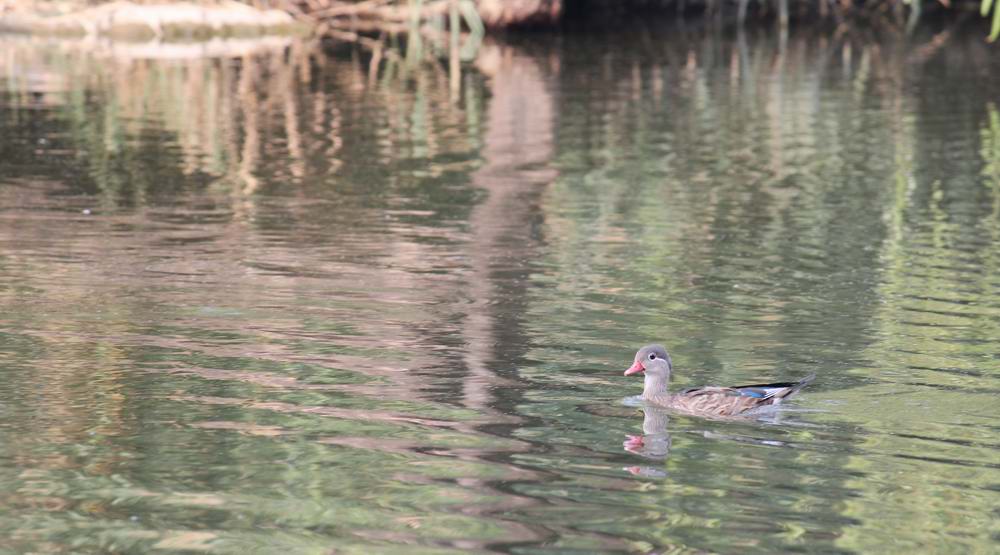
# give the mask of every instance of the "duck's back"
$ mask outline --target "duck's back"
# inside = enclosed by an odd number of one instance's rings
[[[797,382],[790,382],[729,387],[705,387],[691,388],[674,395],[668,395],[661,399],[652,400],[673,409],[696,414],[723,416],[735,416],[767,405],[777,405],[807,385],[815,378],[815,373]]]

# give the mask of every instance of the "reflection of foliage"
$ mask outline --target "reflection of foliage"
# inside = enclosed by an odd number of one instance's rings
[[[737,349],[755,341],[759,346],[744,358],[761,357],[759,361],[794,359],[801,329],[816,325],[808,314],[837,312],[841,305],[877,306],[877,290],[856,285],[878,282],[891,267],[903,272],[914,262],[908,249],[914,217],[927,225],[935,241],[948,235],[948,201],[955,197],[974,199],[977,191],[958,188],[966,184],[935,175],[927,138],[941,135],[927,114],[915,109],[913,95],[901,84],[933,82],[932,73],[899,75],[910,49],[859,43],[816,44],[793,34],[782,53],[759,42],[747,49],[738,42],[706,38],[701,42],[680,40],[689,50],[659,52],[668,60],[681,60],[686,67],[674,72],[653,62],[593,76],[560,106],[560,119],[568,122],[558,142],[567,169],[591,162],[595,165],[579,177],[566,170],[550,190],[546,217],[559,267],[576,268],[559,291],[568,296],[575,290],[606,289],[631,317],[630,331],[648,310],[649,339],[657,339],[665,328],[678,337],[701,337]],[[819,346],[835,361],[842,352],[863,350],[866,340],[864,316],[854,312],[855,321],[830,317],[825,324],[836,330],[838,341]],[[699,329],[702,306],[752,306],[745,314],[755,322],[729,335],[714,321]],[[832,79],[849,94],[823,94],[821,102],[807,85]],[[652,307],[687,316],[665,322]],[[822,300],[796,301],[809,289],[822,292]],[[796,252],[816,252],[816,260],[805,265]],[[614,260],[618,270],[591,271]],[[599,91],[617,89],[619,103]],[[597,101],[608,116],[591,116]],[[974,38],[969,48],[988,49]],[[812,56],[833,63],[814,65]],[[969,129],[949,129],[968,137]]]
[[[26,42],[8,42],[12,64],[0,68],[27,111],[32,93],[29,82],[20,83],[18,68],[28,67],[65,89],[38,96],[52,122],[69,122],[65,140],[75,154],[65,164],[38,164],[48,172],[57,172],[69,166],[73,186],[87,192],[98,192],[106,206],[147,203],[150,197],[210,185],[219,192],[251,193],[268,183],[296,183],[305,179],[378,173],[399,176],[396,166],[454,151],[471,152],[477,143],[482,97],[474,73],[456,83],[434,60],[421,57],[415,65],[394,57],[368,58],[355,45],[346,45],[351,56],[330,55],[321,44],[294,42],[222,59],[179,59],[169,63],[127,58],[109,61],[71,48],[40,49]],[[434,166],[427,177],[439,175],[442,167]],[[385,185],[397,179],[376,180]],[[312,93],[316,86],[327,93]]]
[[[993,17],[991,25],[991,29],[989,37],[989,41],[995,41],[998,36],[1000,36],[1000,1],[994,0],[982,0],[981,7],[981,13],[984,17],[988,16],[991,10],[993,11]]]
[[[152,205],[143,195],[162,195],[183,209],[139,214],[85,257],[68,220],[56,230],[72,257],[26,257],[25,285],[51,288],[4,310],[53,333],[26,336],[19,359],[33,362],[21,399],[69,399],[38,405],[57,424],[21,427],[24,444],[42,429],[52,439],[21,450],[69,468],[67,478],[32,461],[19,464],[62,489],[68,481],[67,510],[42,516],[60,524],[102,526],[115,512],[77,513],[77,497],[92,495],[98,508],[150,514],[161,528],[180,529],[210,513],[218,527],[244,543],[285,535],[330,547],[330,536],[356,538],[357,552],[383,551],[372,547],[371,531],[399,553],[460,538],[465,550],[496,550],[503,541],[595,550],[594,537],[634,539],[647,552],[669,543],[707,551],[747,551],[746,534],[718,529],[726,524],[774,532],[754,534],[753,551],[879,552],[902,541],[968,551],[988,544],[988,485],[996,483],[987,428],[957,407],[990,406],[989,378],[998,332],[992,249],[984,247],[975,195],[984,193],[968,161],[939,158],[941,135],[975,138],[979,120],[951,117],[954,105],[921,106],[914,94],[940,82],[938,67],[904,58],[910,52],[885,46],[793,35],[782,43],[700,36],[607,48],[567,38],[562,55],[512,56],[524,65],[486,86],[467,73],[457,102],[447,72],[434,65],[384,58],[380,67],[355,49],[331,58],[315,48],[251,54],[227,59],[97,64],[82,57],[57,68],[36,62],[32,74],[67,78],[70,94],[24,108],[57,119],[59,134],[98,188],[98,197]],[[684,366],[686,383],[723,383],[757,374],[791,376],[821,365],[828,387],[813,398],[846,404],[824,417],[836,425],[782,432],[807,449],[758,448],[687,433],[667,464],[674,481],[624,489],[607,468],[608,417],[592,418],[581,399],[605,404],[612,384],[569,368],[634,343],[640,335],[665,340],[708,370]],[[453,404],[456,397],[474,399],[476,381],[463,378],[472,358],[503,350],[501,365],[524,328],[533,352],[480,406],[501,408],[516,419],[485,417]],[[517,96],[534,75],[558,95],[553,145],[509,115],[544,94]],[[527,211],[526,234],[479,241],[490,232],[467,214],[482,207],[475,184],[493,183],[488,202],[514,189],[510,205],[499,204],[491,224]],[[997,108],[981,132],[984,159],[996,162]],[[530,166],[503,138],[549,149]],[[404,371],[378,355],[395,348],[423,361]],[[561,174],[519,190],[511,182],[557,165]],[[608,504],[637,509],[629,518],[607,519]],[[18,155],[29,130],[0,140]],[[63,293],[56,312],[38,310],[38,301]],[[534,535],[541,515],[562,537]],[[5,246],[39,234],[12,227]],[[494,283],[495,291],[471,295],[465,283]],[[176,232],[188,227],[199,234],[190,245]],[[135,283],[121,269],[149,268]],[[986,93],[964,104],[978,115]],[[481,351],[469,347],[481,338],[497,339]],[[948,154],[976,158],[974,145]],[[775,483],[763,504],[760,484]]]
[[[956,483],[974,488],[991,474],[976,438],[986,427],[948,426],[963,407],[992,402],[989,394],[976,390],[997,337],[993,253],[979,226],[990,217],[974,169],[975,150],[943,155],[940,144],[973,137],[979,120],[955,115],[981,111],[988,94],[976,90],[966,105],[947,109],[948,126],[938,124],[941,106],[928,107],[913,90],[955,91],[938,85],[939,60],[916,64],[906,58],[912,50],[848,42],[816,44],[793,35],[780,53],[759,42],[750,48],[722,40],[685,41],[677,53],[664,43],[647,65],[621,63],[573,84],[573,94],[560,105],[562,174],[549,191],[545,217],[553,259],[552,294],[536,312],[540,328],[565,329],[565,314],[554,309],[575,300],[573,320],[609,322],[588,340],[599,345],[665,338],[677,349],[686,384],[733,381],[780,361],[780,371],[790,376],[822,361],[828,381],[858,386],[841,394],[848,406],[869,407],[855,392],[878,396],[883,424],[864,422],[871,436],[858,441],[860,456],[827,460],[833,477],[846,468],[845,488],[855,493],[835,514],[847,522],[835,543],[844,552],[874,552],[912,532],[908,540],[943,549],[942,533],[969,534],[965,547],[984,545],[990,538],[971,511],[949,498]],[[913,407],[919,403],[938,425],[937,435],[954,437],[972,447],[936,445],[934,455],[982,468],[915,466],[902,478],[876,453],[893,453],[916,461],[927,456],[926,445],[898,438],[899,431],[914,427]],[[990,106],[991,120],[981,139],[990,159],[999,162],[997,110]],[[582,340],[584,324],[575,333],[546,338],[549,345]],[[888,498],[871,484],[895,483],[903,491]],[[702,374],[683,358],[714,368]],[[959,70],[969,71],[975,57],[965,56]],[[654,56],[681,61],[671,68]],[[897,375],[883,379],[882,364]]]
[[[987,176],[990,180],[989,185],[996,187],[1000,186],[1000,115],[994,103],[987,104],[988,116],[987,121],[980,133],[982,142],[980,151],[984,162],[983,174]]]

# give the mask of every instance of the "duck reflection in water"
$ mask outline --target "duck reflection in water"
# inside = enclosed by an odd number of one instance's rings
[[[668,429],[670,411],[644,402],[640,407],[643,413],[642,435],[627,435],[622,445],[626,452],[654,461],[663,461],[668,457],[672,446],[672,437]],[[710,440],[728,441],[772,447],[796,448],[796,445],[779,439],[726,433],[710,430],[685,430],[689,433],[693,433]],[[787,422],[783,418],[783,411],[774,410],[758,414],[754,418],[741,420],[745,422],[755,422],[762,425],[809,426],[808,424]],[[628,466],[623,469],[634,475],[652,478],[667,477],[667,472],[662,468],[650,466]]]
[[[642,406],[643,416],[642,435],[627,435],[623,445],[624,451],[652,460],[663,460],[668,457],[672,441],[671,436],[667,429],[669,420],[668,413],[663,409],[646,404]],[[632,474],[647,477],[666,477],[666,472],[662,469],[648,466],[631,466],[624,469]]]

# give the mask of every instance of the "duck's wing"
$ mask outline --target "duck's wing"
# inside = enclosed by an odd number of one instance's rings
[[[729,416],[736,415],[759,406],[772,403],[770,399],[757,396],[754,391],[744,391],[739,388],[727,387],[700,387],[685,390],[672,398],[672,404],[679,409],[692,412],[722,416]]]
[[[815,378],[815,373],[798,382],[759,384],[731,387],[701,387],[686,389],[674,397],[674,403],[677,407],[694,412],[701,412],[725,416],[736,415],[761,406],[778,404],[784,399],[806,386]]]
[[[741,396],[748,396],[760,399],[771,399],[775,405],[782,399],[786,398],[796,393],[814,380],[817,375],[814,373],[809,375],[797,382],[786,382],[778,383],[737,386],[729,389],[737,390]]]

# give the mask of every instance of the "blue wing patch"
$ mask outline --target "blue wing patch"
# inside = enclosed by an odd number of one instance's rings
[[[741,389],[739,391],[742,396],[746,396],[756,398],[763,398],[767,395],[764,391],[754,390]]]

